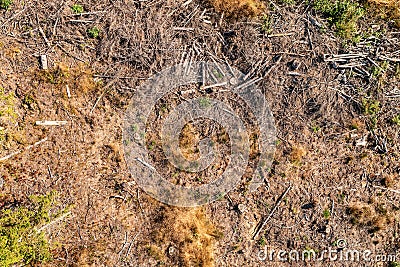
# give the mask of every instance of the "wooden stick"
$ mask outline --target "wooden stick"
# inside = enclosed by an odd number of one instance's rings
[[[61,126],[66,125],[69,123],[66,121],[36,121],[36,123],[35,124],[39,126]]]
[[[290,190],[292,187],[290,184],[289,186],[279,198],[275,205],[268,216],[262,223],[258,229],[253,236],[253,240],[256,238],[267,223],[271,218],[282,201],[283,199]]]
[[[107,92],[109,87],[111,87],[116,81],[119,78],[117,74],[113,79],[104,86],[102,94],[99,96],[94,105],[90,111],[90,115],[92,114],[97,105],[101,99]]]
[[[75,23],[91,23],[94,21],[90,20],[71,20],[68,22]]]
[[[134,158],[139,162],[153,171],[156,171],[156,169],[148,163],[145,161],[139,158]]]
[[[71,95],[70,90],[68,85],[66,85],[66,90],[68,99],[69,98],[71,98]]]
[[[174,27],[173,30],[178,31],[193,31],[194,29],[195,28],[181,27]]]
[[[400,194],[400,191],[398,190],[390,189],[385,187],[373,185],[374,188],[382,189],[383,190],[387,190],[387,191],[395,193]]]
[[[67,16],[79,16],[92,15],[100,13],[104,13],[108,11],[96,11],[94,12],[85,12],[77,14],[72,14]]]
[[[242,88],[244,88],[254,84],[263,79],[263,77],[256,77],[236,87],[235,89],[238,90]]]
[[[38,229],[37,232],[40,232],[50,226],[57,222],[61,221],[62,220],[66,217],[70,215],[71,213],[71,211],[68,212],[59,217],[47,224]]]
[[[289,36],[295,34],[295,32],[290,32],[286,33],[282,33],[267,35],[267,37],[280,37]]]
[[[216,87],[225,86],[227,85],[227,82],[221,82],[223,83],[219,83],[215,84],[202,87],[201,89],[208,89]]]
[[[21,150],[21,149],[8,155],[1,158],[0,157],[0,162],[7,160],[23,152],[24,151],[28,150],[46,141],[47,141],[47,137],[37,142],[32,145],[27,146],[26,148]]]
[[[48,64],[47,55],[41,55],[40,58],[41,63],[41,67],[43,70],[47,70],[48,68]]]

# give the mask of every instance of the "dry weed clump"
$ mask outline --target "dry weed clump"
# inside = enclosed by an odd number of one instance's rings
[[[348,213],[350,214],[351,222],[352,224],[367,227],[370,232],[376,232],[385,229],[389,224],[393,222],[393,215],[384,204],[380,203],[373,203],[369,204],[363,203],[356,203],[349,206]]]
[[[44,70],[39,72],[37,76],[39,80],[53,84],[59,87],[63,87],[68,86],[71,90],[73,94],[79,95],[88,93],[96,88],[97,84],[93,78],[93,71],[88,66],[84,64],[80,64],[74,68],[70,68],[63,63],[58,63],[52,68],[48,70]]]
[[[211,222],[207,219],[203,210],[195,208],[187,209],[166,207],[161,213],[157,221],[157,225],[154,229],[152,236],[154,243],[148,245],[148,252],[154,259],[163,261],[169,256],[173,261],[181,266],[204,266],[202,267],[214,266],[213,244],[215,239],[221,238],[221,234]]]
[[[367,0],[367,1],[371,6],[377,10],[378,14],[385,18],[389,18],[393,19],[397,27],[400,27],[400,1],[396,0]]]
[[[300,164],[303,158],[307,153],[305,149],[301,146],[293,146],[290,155],[290,161],[295,164]]]
[[[265,7],[263,3],[259,0],[210,0],[211,3],[218,12],[223,12],[229,17],[242,17],[246,16],[249,17],[253,17],[261,14],[265,11]]]
[[[199,159],[200,155],[199,151],[196,145],[200,139],[200,135],[196,128],[190,123],[185,125],[185,126],[182,130],[180,141],[180,146],[184,157],[189,160],[195,160]]]

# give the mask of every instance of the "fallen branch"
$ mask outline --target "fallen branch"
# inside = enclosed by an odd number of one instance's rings
[[[108,88],[112,86],[116,81],[119,78],[117,74],[114,78],[103,87],[103,91],[101,95],[98,98],[90,111],[90,115],[91,115],[99,102],[104,95],[108,92]]]
[[[279,37],[290,36],[296,33],[294,32],[289,32],[287,33],[280,33],[267,35],[267,37]]]
[[[174,27],[173,30],[178,31],[194,31],[194,28],[184,27]]]
[[[61,126],[66,125],[69,123],[66,121],[36,121],[35,125],[40,126]]]
[[[206,89],[210,89],[216,87],[222,87],[227,85],[227,82],[221,82],[223,83],[219,83],[215,84],[202,87],[200,88],[204,90]]]
[[[376,188],[384,190],[395,193],[400,194],[400,191],[398,190],[390,189],[385,187],[373,185],[374,188]]]
[[[380,60],[385,60],[395,62],[400,62],[400,59],[396,58],[390,58],[385,56],[379,55],[381,56],[378,56]]]
[[[245,88],[250,86],[258,82],[264,78],[262,77],[256,77],[236,87],[235,89],[238,90],[242,88]]]
[[[10,154],[1,158],[0,157],[0,162],[7,160],[17,155],[34,147],[35,147],[44,142],[47,141],[47,138],[45,138],[37,142],[32,145],[27,146],[25,149],[17,150],[17,151]]]
[[[37,230],[38,233],[42,231],[48,227],[54,224],[55,223],[60,221],[63,220],[63,219],[71,214],[71,211],[68,212],[59,217],[47,224],[38,229]]]
[[[155,171],[157,170],[151,165],[145,161],[139,158],[135,158],[135,160],[139,162],[150,169],[150,170]]]
[[[272,217],[278,207],[287,193],[291,190],[292,186],[290,184],[289,186],[279,198],[276,203],[275,205],[266,219],[262,222],[260,226],[253,236],[253,240],[256,238],[264,227]]]
[[[90,20],[69,20],[69,22],[74,23],[91,23],[94,21]]]
[[[39,20],[38,15],[36,15],[37,23],[38,23],[38,27],[39,31],[48,47],[51,48],[51,45],[48,39],[47,38],[47,37],[42,28],[40,25],[40,21]]]

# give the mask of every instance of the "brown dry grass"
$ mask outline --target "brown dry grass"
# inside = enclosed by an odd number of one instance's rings
[[[301,146],[293,146],[290,155],[290,160],[292,163],[299,164],[303,158],[307,153],[305,149]]]
[[[153,233],[153,239],[157,246],[151,243],[148,247],[149,254],[157,260],[160,260],[167,256],[161,251],[168,251],[168,247],[172,247],[178,252],[171,253],[170,257],[177,257],[177,260],[181,266],[200,266],[205,267],[214,266],[214,257],[213,253],[214,247],[214,240],[220,237],[220,233],[216,228],[206,217],[203,209],[191,208],[193,209],[183,209],[166,207],[158,221],[161,227],[157,227]]]
[[[376,10],[377,10],[378,15],[385,18],[389,18],[393,19],[397,27],[400,27],[400,1],[396,0],[367,0],[368,3]]]
[[[224,12],[227,16],[232,17],[250,16],[251,17],[256,16],[262,14],[265,10],[265,6],[261,1],[257,0],[227,0],[229,1],[223,0],[210,0],[211,3],[215,8],[218,12]]]
[[[65,64],[61,62],[62,63],[57,63],[54,67],[48,70],[44,70],[37,73],[36,75],[39,80],[53,84],[63,90],[61,91],[65,92],[65,86],[69,86],[73,90],[72,94],[80,95],[85,94],[95,89],[97,85],[93,78],[93,72],[91,68],[85,64],[79,64],[75,67],[71,68]]]
[[[180,140],[180,146],[183,154],[185,158],[191,160],[195,160],[199,159],[199,152],[197,148],[196,150],[196,145],[200,139],[200,135],[196,128],[190,123],[189,122],[182,130],[182,132]]]
[[[370,232],[374,232],[379,231],[385,229],[388,225],[392,223],[394,218],[394,213],[391,212],[384,204],[380,203],[374,203],[376,200],[372,200],[370,204],[362,203],[355,203],[349,206],[349,212],[351,216],[351,222],[355,225],[363,226],[368,228]]]

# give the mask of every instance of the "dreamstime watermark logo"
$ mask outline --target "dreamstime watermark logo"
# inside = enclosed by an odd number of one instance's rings
[[[395,262],[397,258],[397,254],[374,254],[370,249],[360,250],[347,248],[347,242],[343,239],[336,240],[336,248],[329,247],[321,251],[317,251],[312,249],[298,250],[286,250],[264,249],[258,251],[257,256],[258,260],[263,262],[266,261],[277,262],[275,261],[286,262],[311,261],[329,261],[334,262],[338,261],[357,262]]]
[[[170,205],[189,207],[203,205],[220,198],[239,184],[243,175],[248,171],[250,157],[254,160],[251,150],[252,141],[256,146],[256,162],[250,166],[253,172],[253,178],[251,182],[252,191],[263,183],[263,177],[271,165],[275,148],[275,130],[273,117],[262,92],[255,85],[259,78],[251,79],[239,71],[226,64],[219,64],[215,62],[197,62],[177,65],[164,70],[148,80],[137,90],[125,115],[123,134],[125,157],[129,168],[134,178],[141,188],[158,200]],[[190,187],[177,185],[165,179],[150,156],[147,136],[154,126],[149,118],[154,113],[163,118],[163,124],[159,128],[161,142],[164,158],[175,168],[180,171],[191,173],[201,172],[209,167],[215,159],[215,147],[210,138],[203,138],[198,144],[200,155],[197,159],[189,159],[181,152],[179,139],[184,126],[196,119],[210,120],[223,127],[229,136],[230,144],[230,152],[227,166],[218,178],[206,184]],[[177,102],[166,115],[158,110],[160,99],[174,92],[182,101]],[[176,90],[187,85],[194,85],[195,97],[185,98]],[[252,123],[257,130],[257,134],[249,135],[249,123],[244,120],[252,118]],[[226,92],[232,94],[227,98],[219,98],[211,97]]]

